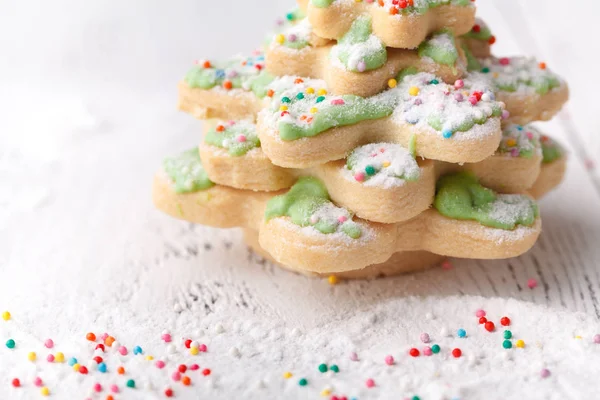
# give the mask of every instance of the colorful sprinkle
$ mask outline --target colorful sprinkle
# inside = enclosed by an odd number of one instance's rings
[[[336,373],[340,372],[339,371],[339,367],[338,366],[334,364],[335,365],[332,365],[330,366],[330,370]]]
[[[14,340],[12,339],[8,339],[5,344],[7,348],[12,349],[14,348],[16,344]]]
[[[20,380],[18,378],[14,378],[11,382],[12,386],[15,387],[20,387]]]
[[[452,350],[452,355],[456,358],[457,358],[461,357],[462,353],[461,349],[457,348],[456,348]]]
[[[390,355],[387,355],[385,358],[385,363],[390,366],[394,364],[394,357]]]
[[[287,379],[291,378],[294,375],[290,372],[285,372],[283,375],[284,378]]]
[[[508,349],[512,348],[512,342],[511,344],[510,340],[504,340],[502,344],[505,349]]]
[[[49,396],[50,392],[48,388],[46,387],[42,387],[40,392],[42,396]]]
[[[519,339],[519,340],[516,341],[516,347],[519,348],[523,348],[525,347],[525,343],[524,341]]]
[[[431,345],[431,349],[434,354],[436,354],[440,352],[440,346],[436,344],[435,343],[432,347]]]
[[[428,333],[424,332],[420,334],[420,340],[424,343],[429,343],[430,341],[430,335]]]
[[[306,386],[308,383],[307,379],[303,378],[302,378],[298,381],[298,385],[301,386]]]
[[[465,338],[467,334],[465,330],[461,328],[457,330],[457,336],[460,338]]]
[[[135,388],[135,381],[133,379],[129,379],[126,383],[126,386],[130,388]]]
[[[541,370],[540,374],[542,378],[546,378],[550,376],[551,374],[549,370],[545,368]]]
[[[397,87],[397,80],[392,78],[388,80],[388,86],[389,88],[393,88]]]
[[[491,321],[487,321],[484,325],[485,329],[489,332],[493,332],[495,329],[495,324]]]
[[[503,334],[504,339],[511,339],[512,337],[512,332],[509,330],[505,330]]]
[[[531,289],[534,289],[538,284],[537,280],[533,278],[529,278],[527,282],[527,286]]]
[[[28,360],[33,362],[34,361],[37,359],[37,356],[35,352],[29,352],[28,355]]]
[[[415,348],[411,348],[409,351],[409,354],[413,357],[418,357],[420,354],[419,350]]]
[[[371,378],[370,378],[366,380],[365,384],[367,388],[373,388],[375,385],[375,381]]]
[[[11,319],[11,315],[9,311],[4,311],[2,314],[2,319],[5,321],[7,321]]]
[[[35,377],[34,380],[34,385],[38,387],[39,387],[43,386],[43,382],[41,378],[39,377]]]
[[[500,321],[501,325],[504,326],[509,326],[511,322],[510,318],[506,317],[502,317]]]

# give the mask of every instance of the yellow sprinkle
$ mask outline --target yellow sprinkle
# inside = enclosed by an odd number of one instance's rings
[[[419,93],[419,88],[415,86],[413,86],[409,88],[409,94],[412,96],[417,96]]]
[[[189,352],[190,352],[191,355],[195,355],[199,354],[199,350],[198,347],[191,347]]]
[[[522,340],[517,340],[516,343],[516,347],[520,348],[524,348],[525,346],[525,342]]]
[[[285,372],[283,375],[284,378],[287,379],[291,378],[293,376],[291,372]]]
[[[50,392],[48,388],[46,387],[42,387],[41,390],[41,395],[44,396],[49,396]]]
[[[330,395],[331,393],[332,392],[328,389],[323,389],[320,394],[321,396],[325,397]],[[357,0],[357,2],[360,2],[360,0]]]
[[[28,355],[28,360],[33,362],[34,361],[36,360],[37,356],[35,352],[29,352]]]
[[[578,335],[577,336],[576,334],[575,339],[582,339],[582,337]]]
[[[506,144],[511,147],[517,146],[515,145],[517,144],[515,139],[513,138],[511,138],[507,140]]]
[[[397,86],[397,82],[395,78],[394,80],[393,78],[388,80],[388,86],[391,88],[395,88]]]
[[[330,275],[328,278],[328,281],[330,285],[335,285],[339,282],[338,278],[334,275]]]
[[[6,321],[10,320],[11,316],[10,312],[6,311],[5,310],[2,314],[2,318],[5,322]]]
[[[57,352],[55,356],[55,357],[54,361],[60,363],[64,362],[64,354],[61,352]]]
[[[288,109],[289,108],[285,105],[281,105],[280,107],[280,111],[287,111]]]
[[[279,44],[283,44],[285,41],[285,36],[283,34],[279,34],[276,36],[276,40]]]
[[[309,111],[310,111],[310,113],[314,114],[318,112],[318,109],[316,107],[312,107]]]
[[[327,90],[323,89],[319,89],[317,93],[319,95],[323,96],[327,94]]]
[[[146,360],[151,361],[155,358],[154,357],[150,355],[147,355],[145,358]]]
[[[499,77],[499,73],[495,72],[491,75],[493,75],[493,79],[494,77],[495,79]]]
[[[80,368],[80,364],[76,363],[72,366],[72,367],[75,372],[78,372]]]
[[[313,94],[315,93],[315,89],[311,87],[310,87],[306,89],[306,93],[309,94]]]
[[[390,166],[392,164],[388,161],[384,161],[382,164],[383,167],[386,168]]]

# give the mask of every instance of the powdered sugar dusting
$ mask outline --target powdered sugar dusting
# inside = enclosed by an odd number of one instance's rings
[[[389,188],[404,185],[406,181],[414,181],[419,179],[420,175],[420,169],[417,162],[407,149],[398,144],[382,143],[375,143],[359,147],[352,152],[348,158],[347,163],[342,172],[344,177],[349,180],[363,182],[364,186]]]

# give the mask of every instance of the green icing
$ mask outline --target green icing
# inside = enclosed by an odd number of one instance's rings
[[[327,189],[321,181],[313,177],[303,177],[285,194],[273,198],[268,202],[264,216],[267,221],[273,218],[287,216],[295,224],[302,227],[312,226],[321,233],[328,234],[340,231],[352,238],[357,240],[361,235],[361,228],[352,221],[352,216],[344,209],[336,207],[331,203]],[[346,218],[340,223],[340,217]]]
[[[190,88],[197,88],[206,90],[211,89],[217,86],[223,86],[226,81],[231,82],[231,89],[242,89],[251,91],[261,98],[265,96],[267,91],[266,88],[275,78],[264,70],[264,54],[261,53],[251,57],[236,58],[225,62],[219,62],[211,63],[209,68],[200,63],[189,70],[184,79],[187,84]]]
[[[476,21],[476,23],[470,32],[463,35],[464,38],[479,40],[487,42],[493,36],[491,31],[488,26],[482,23],[482,21]],[[480,30],[478,32],[476,27]]]
[[[244,155],[250,150],[260,146],[260,142],[256,132],[256,128],[254,124],[245,121],[241,121],[236,123],[222,124],[207,132],[204,139],[205,143],[222,148],[227,149],[229,154],[236,157]]]
[[[176,193],[189,193],[207,189],[215,185],[210,180],[202,165],[197,147],[173,157],[166,158],[163,163],[164,170],[172,181]]]
[[[418,53],[419,57],[428,57],[434,60],[436,63],[450,66],[454,66],[458,58],[458,54],[453,33],[448,30],[444,30],[435,34],[429,39],[421,44],[418,49]]]
[[[372,34],[372,22],[370,16],[361,16],[354,21],[350,29],[339,41],[332,51],[332,55],[338,59],[348,70],[361,72],[379,68],[385,64],[387,60],[387,51],[385,46],[381,40]]]
[[[406,76],[413,75],[414,75],[420,72],[419,71],[416,67],[413,66],[400,70],[395,80],[399,83],[403,82],[403,81]]]
[[[473,54],[466,44],[462,44],[462,49],[465,55],[467,62],[467,69],[470,71],[481,70],[481,64],[479,61]]]
[[[556,75],[546,68],[540,68],[539,63],[534,59],[522,57],[502,58],[498,59],[493,57],[479,60],[479,68],[472,67],[471,70],[480,70],[481,73],[491,75],[493,81],[498,90],[512,93],[513,92],[527,90],[531,88],[539,95],[545,95],[551,90],[561,86],[562,82]]]
[[[471,4],[471,0],[414,0],[413,5],[410,5],[404,8],[397,8],[400,14],[413,13],[422,14],[426,13],[429,9],[444,5],[448,5],[467,6]],[[311,0],[311,2],[315,7],[322,8],[327,8],[337,0]]]
[[[543,163],[550,163],[557,160],[561,158],[563,154],[561,147],[554,141],[549,137],[545,135],[542,135],[541,140],[542,151],[543,157]]]
[[[435,208],[443,215],[449,218],[464,220],[474,220],[485,226],[512,231],[517,225],[529,226],[533,225],[538,214],[538,208],[535,202],[525,195],[502,195],[480,185],[476,177],[468,173],[462,172],[441,177],[438,181],[434,203]]]
[[[305,137],[310,137],[315,136],[333,127],[352,125],[365,120],[371,120],[384,118],[392,114],[397,103],[396,98],[390,96],[381,98],[385,101],[381,101],[379,96],[367,98],[351,95],[340,96],[345,104],[331,104],[331,96],[325,97],[323,101],[316,103],[310,104],[306,101],[306,97],[302,100],[291,99],[292,107],[295,102],[304,102],[301,108],[309,108],[303,111],[310,112],[310,108],[316,108],[317,112],[311,115],[312,120],[310,124],[298,125],[294,121],[289,122],[284,118],[279,123],[279,130],[281,139],[286,140],[295,140]]]

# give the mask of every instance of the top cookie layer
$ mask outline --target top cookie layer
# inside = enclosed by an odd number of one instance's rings
[[[297,0],[300,6],[306,13],[316,35],[328,39],[340,39],[348,32],[355,21],[364,16],[370,16],[373,21],[373,33],[378,38],[388,47],[412,49],[417,47],[429,34],[444,28],[449,28],[459,35],[469,32],[474,24],[475,18],[475,8],[470,0],[343,0]]]

